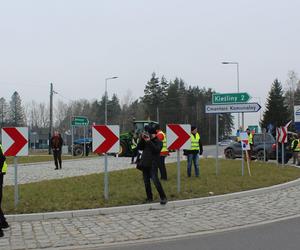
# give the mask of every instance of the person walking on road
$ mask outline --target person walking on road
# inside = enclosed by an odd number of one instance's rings
[[[160,198],[160,204],[164,206],[167,202],[167,198],[162,186],[157,175],[160,158],[160,152],[162,148],[162,143],[156,136],[156,132],[155,128],[149,128],[145,129],[147,130],[142,134],[141,139],[137,146],[138,150],[143,150],[140,161],[140,165],[142,166],[143,178],[147,197],[146,202],[153,202],[153,197],[150,180],[152,180],[159,194]]]
[[[55,170],[62,169],[62,158],[61,160],[62,150],[63,140],[60,134],[56,131],[55,131],[53,136],[52,137],[50,141],[52,150],[53,152],[54,161],[55,165]]]
[[[156,130],[157,138],[163,143],[162,148],[160,154],[160,161],[159,168],[161,179],[162,180],[167,180],[167,172],[165,163],[165,159],[169,154],[169,152],[167,148],[167,144],[166,135],[160,128],[159,124],[156,125]]]
[[[3,183],[4,175],[6,174],[7,168],[6,158],[3,153],[2,146],[0,143],[0,165],[1,169],[0,176],[0,237],[2,237],[4,236],[3,229],[5,229],[9,228],[9,224],[7,222],[2,209],[2,205],[3,187]]]
[[[191,148],[188,150],[184,150],[184,155],[188,156],[187,157],[187,176],[191,178],[192,163],[194,163],[195,172],[195,176],[198,177],[200,176],[199,156],[200,155],[202,155],[203,151],[203,147],[201,142],[199,132],[198,134],[197,127],[195,126],[191,126],[191,133],[190,137],[191,143]]]

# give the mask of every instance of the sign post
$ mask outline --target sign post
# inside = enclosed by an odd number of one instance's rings
[[[177,150],[177,192],[180,193],[180,149],[190,149],[191,147],[191,142],[190,138],[191,130],[191,125],[189,124],[167,124],[166,130],[167,142],[167,148],[170,150]]]
[[[87,117],[83,116],[73,116],[71,120],[72,134],[72,155],[73,153],[73,143],[74,137],[73,139],[74,134],[73,130],[74,126],[76,126],[83,127],[84,131],[84,139],[83,152],[83,156],[87,155],[86,154],[86,128],[89,124],[89,121]]]
[[[262,108],[258,103],[246,103],[251,97],[246,93],[230,93],[228,94],[213,94],[213,103],[217,103],[219,104],[207,105],[205,107],[205,113],[216,114],[216,121],[217,119],[216,126],[216,158],[218,157],[218,138],[219,134],[218,127],[218,114],[225,113],[242,113],[242,128],[244,128],[244,113],[257,112]],[[242,156],[242,176],[244,173],[244,160]],[[218,174],[218,160],[216,159],[216,175]],[[250,168],[248,165],[249,176],[251,175]],[[247,155],[247,150],[246,153]]]
[[[92,128],[92,134],[93,140],[92,144],[93,152],[96,153],[105,153],[104,170],[104,196],[105,200],[108,200],[109,187],[108,176],[108,164],[107,153],[118,153],[119,151],[120,144],[119,143],[119,134],[120,134],[118,125],[94,125]]]
[[[14,173],[15,177],[14,186],[14,203],[15,207],[17,206],[19,201],[18,180],[18,156],[28,156],[28,128],[26,127],[6,127],[2,128],[2,136],[3,154],[6,156],[14,156]]]

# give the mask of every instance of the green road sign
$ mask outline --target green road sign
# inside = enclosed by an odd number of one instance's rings
[[[245,103],[249,101],[250,97],[248,93],[244,92],[242,93],[231,93],[213,94],[212,97],[212,104],[223,104],[240,103]]]
[[[73,117],[72,118],[72,125],[75,126],[85,126],[89,125],[89,121],[87,117],[81,116],[75,116]]]

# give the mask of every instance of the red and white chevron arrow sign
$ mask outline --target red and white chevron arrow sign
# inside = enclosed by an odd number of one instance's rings
[[[92,146],[94,154],[95,153],[118,153],[120,145],[119,144],[119,126],[117,125],[94,125],[92,128],[92,135],[93,141]]]
[[[167,140],[167,148],[171,150],[188,149],[192,148],[191,147],[191,139],[190,141],[191,128],[190,124],[168,124],[166,128]]]
[[[6,128],[2,128],[2,140],[3,152],[5,156],[27,156],[28,154],[28,127],[4,127]]]

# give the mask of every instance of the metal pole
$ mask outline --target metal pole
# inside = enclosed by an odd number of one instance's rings
[[[104,181],[104,197],[107,201],[108,199],[109,188],[108,177],[108,157],[106,152],[105,154],[105,159],[104,166],[105,164]],[[105,124],[106,126],[108,122],[107,121],[107,101],[108,97],[107,92],[107,81],[111,79],[115,79],[119,77],[110,77],[105,79]]]
[[[284,167],[284,143],[283,142],[281,143],[282,147],[282,167]]]
[[[180,185],[180,150],[177,150],[177,192],[180,193],[180,188],[181,190]]]
[[[278,139],[277,141],[278,135],[278,131],[276,126],[276,161],[277,167],[279,163],[278,164],[278,159],[279,157],[278,158],[279,153],[278,146],[279,148]]]
[[[53,118],[53,85],[54,84],[50,83],[50,117],[49,132],[49,142],[48,153],[50,156],[51,152],[51,147],[50,142],[52,134],[52,130]]]
[[[219,114],[216,114],[216,175],[220,174],[217,172],[219,172],[218,169],[218,154],[219,148],[218,144],[219,130],[219,124],[218,122],[219,118]]]
[[[238,94],[240,92],[239,81],[239,63],[238,62],[236,63],[237,67],[237,88]],[[240,128],[240,113],[238,113],[238,128]]]
[[[242,176],[244,176],[244,152],[242,149]],[[242,131],[244,131],[244,113],[242,113]],[[247,157],[247,155],[245,156]],[[245,159],[247,160],[247,158]]]
[[[84,132],[84,143],[83,154],[84,158],[86,155],[86,126],[83,126]]]
[[[265,128],[263,132],[264,144],[264,162],[266,162],[266,132]]]
[[[17,207],[19,200],[18,183],[18,173],[17,175],[18,169],[18,165],[17,165],[18,163],[17,156],[14,156],[14,178],[15,176],[14,185],[14,202],[15,208]]]
[[[104,172],[104,196],[105,200],[108,200],[108,169],[108,158],[107,153],[105,153],[104,162],[105,171]],[[105,125],[107,125],[107,82],[108,78],[106,78],[105,81]]]

